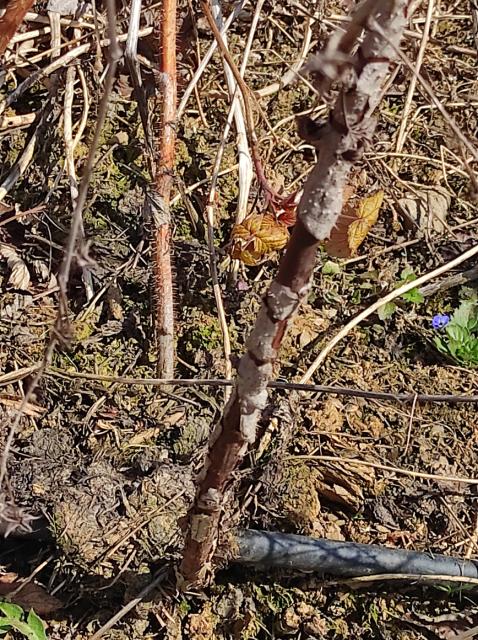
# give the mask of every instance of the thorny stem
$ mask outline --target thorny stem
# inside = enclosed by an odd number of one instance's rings
[[[405,15],[409,0],[383,0],[379,3],[368,0],[365,5],[374,8],[376,20],[387,34],[387,40],[374,32],[366,31],[363,41],[351,61],[354,73],[340,93],[326,130],[317,141],[319,159],[306,182],[298,211],[298,218],[275,280],[268,289],[254,327],[246,343],[246,352],[239,364],[236,384],[222,419],[213,432],[195,503],[191,510],[181,569],[183,585],[196,584],[208,577],[218,537],[219,525],[227,488],[237,467],[255,438],[256,426],[267,401],[267,386],[273,375],[273,366],[286,329],[301,303],[307,296],[314,267],[317,248],[320,242],[329,237],[342,208],[343,191],[353,164],[361,157],[366,141],[373,131],[375,123],[370,118],[394,52],[388,40],[398,46],[405,26]],[[337,80],[343,79],[344,52],[328,46],[323,56],[332,72],[335,63]],[[356,39],[363,29],[356,28]],[[320,73],[319,66],[312,71]],[[242,91],[242,83],[236,78]]]
[[[153,201],[153,296],[155,300],[155,329],[158,354],[158,374],[162,377],[173,377],[175,359],[173,293],[171,257],[171,230],[170,197],[173,180],[176,132],[175,127],[177,92],[176,67],[176,0],[163,0],[160,24],[159,49],[159,69],[156,75],[161,104],[160,109],[160,129],[157,135],[157,165],[155,169],[155,191]]]

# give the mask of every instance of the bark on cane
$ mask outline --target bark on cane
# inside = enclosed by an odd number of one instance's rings
[[[0,55],[4,54],[10,41],[15,34],[19,26],[23,20],[26,14],[33,4],[34,0],[10,0],[6,6],[4,15],[0,19]]]
[[[162,378],[173,378],[175,356],[174,335],[173,288],[172,280],[170,195],[172,186],[175,154],[175,125],[177,92],[176,69],[176,0],[163,0],[160,25],[159,48],[159,71],[156,75],[159,95],[159,130],[155,136],[157,144],[155,178],[155,195],[153,205],[153,288],[156,345],[158,354],[158,375]]]
[[[203,581],[210,569],[218,534],[218,527],[226,489],[232,474],[255,439],[256,425],[267,400],[267,384],[273,376],[273,364],[288,324],[308,292],[318,244],[328,237],[342,209],[342,194],[351,168],[360,157],[376,123],[370,117],[405,26],[408,0],[384,0],[376,3],[368,19],[368,28],[362,44],[353,58],[344,55],[344,37],[332,39],[325,51],[309,64],[309,70],[314,73],[317,86],[330,86],[330,80],[341,80],[345,83],[327,124],[316,142],[319,152],[319,160],[306,182],[298,211],[298,219],[276,277],[265,296],[253,330],[246,343],[246,352],[240,361],[235,388],[222,418],[212,436],[195,503],[191,511],[181,570],[184,583],[188,585]],[[353,16],[348,35],[361,33]],[[380,34],[373,30],[373,20],[380,25]],[[330,77],[322,75],[325,69]]]

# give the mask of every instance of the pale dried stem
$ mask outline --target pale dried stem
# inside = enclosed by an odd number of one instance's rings
[[[188,86],[185,90],[177,109],[177,121],[181,118],[188,101],[214,53],[217,48],[218,44],[216,39],[214,39],[205,55],[201,61]],[[247,0],[242,0],[236,4],[233,10],[227,19],[221,32],[222,35],[226,35],[229,28],[247,3]]]
[[[89,98],[88,89],[84,72],[79,66],[77,69],[81,84],[83,96],[83,106],[82,113],[74,139],[73,144],[73,148],[74,150],[80,141],[86,127],[89,112],[90,102]]]
[[[141,13],[141,8],[142,0],[132,0],[130,14],[130,18],[128,30],[128,36],[125,49],[125,58],[130,74],[141,120],[145,136],[149,161],[152,162],[153,148],[153,139],[148,112],[147,101],[142,82],[140,67],[137,51],[137,47]]]
[[[53,73],[59,69],[66,66],[74,60],[90,50],[96,43],[89,42],[70,50],[50,63],[45,67],[31,73],[4,101],[0,103],[0,115],[4,112],[6,108],[15,102],[37,82]],[[26,66],[37,62],[50,53],[45,51],[40,57],[33,57],[24,65],[17,66]],[[152,33],[152,27],[147,27],[139,32],[139,37],[144,37]],[[127,41],[127,34],[121,34],[117,39],[114,44]],[[101,47],[110,47],[110,38],[106,38],[100,41]],[[69,43],[61,46],[67,46],[71,43]]]
[[[25,32],[26,33],[17,34],[11,39],[10,43],[10,47],[15,44],[26,40],[30,40],[35,39],[40,36],[48,35],[51,31],[50,26],[42,28]]]
[[[478,254],[478,246],[475,246],[454,259],[439,267],[419,277],[412,282],[409,282],[394,290],[371,305],[346,324],[327,344],[322,350],[306,372],[301,378],[300,382],[305,383],[309,381],[328,355],[350,332],[354,328],[384,305],[392,301],[411,290],[418,287],[452,269]]]
[[[76,205],[76,201],[78,196],[78,186],[74,158],[74,149],[75,147],[73,137],[72,113],[74,98],[74,88],[76,77],[76,66],[68,66],[66,74],[64,105],[64,115],[63,120],[65,151],[65,167],[69,183],[72,208],[73,211]],[[86,298],[88,302],[93,298],[94,292],[91,272],[87,265],[82,265],[82,278],[85,289]],[[80,228],[80,241],[83,241],[85,236],[83,221]]]
[[[435,474],[410,470],[395,466],[368,461],[355,458],[350,458],[337,456],[317,455],[301,455],[297,456],[291,456],[287,459],[294,460],[307,460],[323,462],[330,462],[337,463],[341,465],[348,465],[368,467],[410,477],[425,479],[443,482],[450,482],[471,485],[478,485],[478,479],[459,476],[454,476]]]
[[[138,595],[126,604],[114,615],[95,633],[91,636],[89,640],[99,640],[111,629],[131,611],[145,598],[165,580],[167,576],[166,572],[164,570],[160,570],[156,577],[145,587],[141,591]]]
[[[61,25],[63,25],[69,28],[77,28],[75,27],[84,28],[95,29],[95,25],[91,22],[84,19],[76,20],[72,18],[66,17],[61,17],[60,20]],[[47,24],[50,22],[46,16],[33,12],[27,12],[24,19],[30,22],[35,22],[40,23]],[[85,14],[86,18],[89,14]]]
[[[230,70],[231,79],[235,90],[232,95],[232,103],[231,108],[235,110],[234,113],[240,113],[241,121],[241,129],[239,129],[238,123],[236,117],[236,128],[238,135],[239,177],[239,195],[238,204],[236,210],[236,224],[240,224],[245,218],[247,214],[248,200],[253,177],[253,162],[249,149],[246,129],[243,114],[243,100],[240,95],[239,88],[233,77],[232,71]],[[239,72],[244,77],[253,43],[254,38],[264,1],[265,0],[259,0],[256,5],[254,14],[245,49],[243,54],[243,58]],[[231,281],[234,282],[237,278],[240,264],[239,260],[233,259],[231,263],[230,276]]]
[[[396,143],[396,153],[401,153],[404,145],[407,133],[408,120],[419,74],[421,69],[425,53],[429,38],[435,4],[434,0],[428,0],[428,5],[425,25],[424,23],[422,38],[414,68],[414,73],[411,78],[404,106]],[[392,167],[397,170],[398,166]],[[396,162],[398,163],[398,157]]]
[[[288,325],[301,303],[308,293],[318,244],[329,235],[341,211],[343,188],[354,161],[363,149],[364,139],[373,129],[369,116],[388,70],[388,63],[393,51],[385,40],[374,32],[368,31],[353,61],[356,78],[353,85],[341,92],[332,116],[330,128],[319,142],[319,161],[307,180],[299,207],[298,218],[275,280],[268,289],[254,327],[246,343],[246,352],[239,364],[236,384],[221,421],[213,432],[195,503],[190,514],[190,520],[181,567],[183,586],[203,581],[210,570],[218,535],[219,524],[227,487],[249,447],[255,440],[257,422],[267,402],[267,387],[273,376],[273,366]],[[405,24],[406,0],[382,0],[378,9],[376,1],[377,19],[383,26],[388,37],[398,46]],[[353,44],[342,36],[339,46],[352,49]],[[247,89],[241,86],[242,79],[239,75],[236,79],[247,101]],[[326,51],[332,69],[334,59],[330,46]],[[356,37],[363,30],[356,27]],[[362,6],[372,7],[370,0]]]
[[[224,62],[224,68],[236,130],[236,139],[239,168],[239,193],[236,211],[236,221],[240,222],[246,217],[250,190],[253,176],[252,161],[249,149],[246,127],[243,112],[243,101],[237,90],[237,84],[235,80],[233,72],[225,60]],[[211,0],[212,8],[212,12],[218,28],[223,31],[224,23],[220,3],[216,0]],[[248,54],[248,47],[247,44],[240,72],[243,77],[247,62]],[[256,14],[262,5],[264,0],[259,0]],[[228,47],[227,37],[224,33],[223,38],[225,46]]]
[[[222,336],[226,379],[232,379],[231,349],[230,338],[218,276],[217,267],[217,256],[214,243],[215,214],[215,206],[217,183],[222,159],[227,137],[232,123],[234,112],[231,106],[221,142],[216,155],[206,207],[207,235],[207,239],[209,254],[211,276],[214,294]],[[230,396],[230,388],[225,390],[225,400],[227,401]]]
[[[32,113],[28,114],[18,115],[0,116],[0,130],[9,130],[16,128],[24,127],[29,125],[34,122],[36,117],[36,113]]]
[[[50,39],[51,46],[50,51],[50,56],[52,60],[59,57],[61,52],[61,33],[60,14],[55,11],[48,11],[48,17],[50,21],[51,36]]]
[[[74,99],[74,87],[76,75],[76,70],[75,66],[70,66],[67,70],[66,74],[63,117],[64,140],[65,148],[65,166],[69,182],[71,202],[74,209],[78,195],[78,188],[74,158],[74,145],[72,129],[72,111]]]
[[[286,87],[300,77],[300,70],[307,58],[309,54],[312,38],[312,26],[313,22],[310,18],[306,18],[304,24],[304,34],[300,53],[298,58],[291,66],[280,80],[260,89],[256,91],[257,95],[262,98],[270,96]]]
[[[47,100],[43,107],[37,124],[28,142],[17,160],[3,181],[0,185],[0,203],[14,186],[20,177],[24,175],[30,164],[33,158],[38,139],[39,133],[42,129],[46,119],[50,113],[52,108],[51,100]]]

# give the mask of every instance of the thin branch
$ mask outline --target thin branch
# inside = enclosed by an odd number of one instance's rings
[[[125,605],[114,615],[95,633],[91,636],[90,640],[99,640],[132,610],[166,579],[168,573],[162,568],[149,584],[141,590],[139,594]]]
[[[289,390],[295,390],[313,393],[321,393],[407,403],[448,403],[452,404],[465,403],[478,403],[478,395],[432,394],[408,393],[395,393],[364,390],[346,387],[309,384],[305,384],[294,382],[270,381],[267,386],[272,389]],[[116,384],[146,386],[163,386],[194,387],[198,386],[226,387],[235,385],[233,381],[226,379],[214,379],[188,378],[178,379],[140,378],[104,375],[82,372],[73,372],[63,371],[53,367],[48,367],[45,373],[54,377],[83,379],[98,382],[110,382]],[[0,386],[19,380],[30,375],[35,371],[35,367],[28,367],[0,376]]]
[[[160,102],[160,128],[157,137],[157,161],[154,180],[155,184],[153,203],[153,297],[155,301],[154,317],[155,337],[158,354],[158,372],[161,377],[172,377],[175,363],[173,290],[171,256],[171,224],[170,203],[175,157],[177,84],[176,71],[176,0],[164,0],[162,6],[159,45],[156,53],[159,57],[159,67],[156,77]]]
[[[337,456],[315,455],[299,455],[297,456],[288,456],[285,460],[310,460],[324,462],[332,462],[340,464],[352,465],[368,467],[380,470],[389,471],[394,473],[411,477],[444,482],[451,482],[470,485],[478,485],[478,478],[470,478],[427,473],[425,472],[418,472],[393,466],[352,458],[348,458]]]
[[[474,585],[478,586],[478,578],[474,578],[463,576],[457,576],[441,574],[437,575],[420,575],[403,573],[401,574],[381,574],[362,576],[339,580],[328,580],[320,583],[323,587],[333,586],[348,585],[356,587],[362,584],[366,587],[369,583],[389,581],[404,581],[416,583],[429,583],[434,584],[442,582]],[[471,640],[478,630],[478,627],[468,630],[473,632],[471,636],[468,632],[453,637],[453,640],[465,640],[465,638]]]
[[[128,36],[125,48],[125,60],[127,64],[132,82],[135,96],[142,124],[149,157],[151,161],[153,149],[152,135],[146,95],[143,87],[139,62],[137,52],[137,45],[139,37],[139,31],[142,0],[132,0],[130,12],[130,18],[128,30]]]
[[[412,76],[402,113],[402,116],[395,149],[396,153],[402,152],[406,137],[408,118],[418,78],[423,61],[427,44],[428,42],[435,4],[434,0],[429,0],[428,5],[425,24],[423,28],[423,34],[415,65],[414,73]]]
[[[341,212],[343,190],[353,165],[362,156],[365,142],[374,131],[375,123],[370,117],[388,70],[393,50],[388,43],[389,38],[398,47],[404,29],[407,0],[384,0],[372,2],[368,0],[357,9],[359,17],[365,6],[377,9],[376,21],[383,25],[387,40],[368,30],[356,55],[347,62],[354,68],[353,77],[341,91],[325,132],[317,142],[319,159],[306,182],[298,210],[298,219],[280,265],[278,275],[267,291],[254,327],[246,343],[246,352],[239,364],[237,381],[223,416],[212,435],[195,502],[191,510],[181,569],[183,587],[204,581],[211,570],[219,529],[219,525],[227,488],[237,467],[255,439],[257,422],[267,402],[267,386],[273,375],[275,360],[289,323],[308,294],[318,245],[329,236]],[[344,62],[342,52],[329,46],[325,52],[329,71],[336,70],[335,79],[341,79],[340,67]],[[237,69],[234,74],[246,104],[249,91]],[[221,51],[232,68],[233,62],[228,52],[220,45]],[[248,126],[253,125],[250,108],[245,105]],[[207,18],[219,42],[220,36],[214,21]],[[341,37],[339,42],[351,49],[352,45]],[[200,1],[206,16],[209,11],[205,1]],[[320,65],[312,70],[321,73],[324,67]],[[357,35],[363,28],[355,27]],[[253,138],[251,148],[257,142]]]
[[[177,119],[179,120],[182,116],[189,99],[214,53],[218,45],[217,39],[214,39],[205,55],[202,59],[188,86],[185,90],[177,110]],[[243,9],[247,2],[247,0],[241,0],[235,5],[233,10],[226,20],[224,26],[220,32],[223,36],[226,34],[229,28]]]

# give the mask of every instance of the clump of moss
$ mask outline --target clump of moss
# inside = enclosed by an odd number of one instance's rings
[[[283,468],[278,483],[277,488],[280,512],[285,514],[289,521],[294,525],[305,531],[311,530],[320,513],[320,503],[316,483],[318,479],[317,473],[314,469],[310,469],[307,465],[300,463],[298,464],[293,464]]]
[[[195,352],[199,350],[204,350],[210,352],[220,347],[221,343],[221,332],[218,319],[215,317],[199,311],[197,311],[192,319],[191,326],[185,333],[182,338],[186,351]]]
[[[203,421],[187,420],[181,430],[179,437],[174,443],[173,448],[176,454],[180,456],[189,456],[196,451],[199,445],[204,442],[207,437],[209,430],[210,423],[207,419]]]

